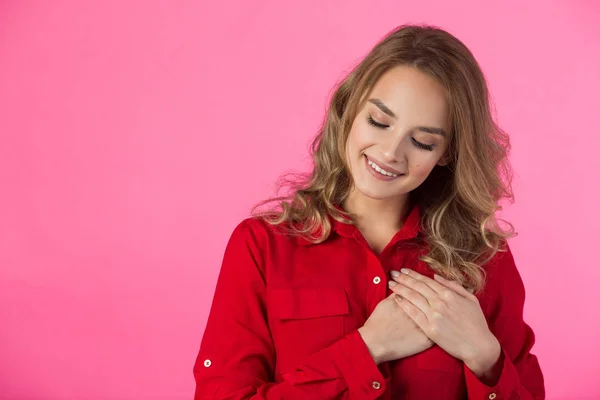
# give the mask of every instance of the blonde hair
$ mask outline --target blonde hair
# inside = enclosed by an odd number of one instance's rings
[[[402,25],[386,35],[346,77],[336,85],[326,116],[310,150],[314,167],[307,175],[295,174],[292,179],[285,177],[278,182],[278,192],[284,185],[291,189],[290,193],[263,201],[252,207],[252,214],[274,225],[282,225],[290,235],[302,236],[315,243],[320,243],[327,239],[332,229],[328,215],[341,222],[353,224],[349,214],[335,207],[343,202],[354,186],[345,154],[345,146],[352,123],[378,79],[391,68],[401,65],[411,66],[428,75],[445,88],[452,122],[446,157],[448,165],[436,167],[422,184],[410,193],[411,203],[417,204],[421,211],[419,243],[428,250],[419,256],[437,273],[458,281],[478,293],[485,285],[485,271],[481,266],[490,260],[501,248],[506,239],[515,235],[513,225],[506,231],[502,230],[495,215],[500,210],[499,201],[504,198],[514,201],[511,185],[512,172],[506,156],[510,148],[509,136],[497,126],[492,117],[489,95],[484,75],[473,55],[463,43],[446,31],[429,25]],[[256,212],[258,206],[277,201],[278,208]]]

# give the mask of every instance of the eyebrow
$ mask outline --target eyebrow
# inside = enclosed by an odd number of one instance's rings
[[[396,114],[384,104],[381,100],[376,98],[374,98],[367,100],[376,106],[383,112],[393,118],[396,118]],[[416,129],[428,133],[433,134],[437,134],[443,136],[447,136],[446,132],[441,128],[433,127],[419,126],[414,129]]]

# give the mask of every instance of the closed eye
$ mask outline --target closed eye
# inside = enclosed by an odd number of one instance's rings
[[[433,151],[434,147],[434,145],[427,145],[417,141],[413,138],[411,138],[412,141],[414,145],[421,149],[429,151]]]
[[[382,124],[376,121],[370,116],[368,116],[367,120],[370,125],[371,123],[371,125],[381,129],[384,129],[389,127],[389,125]]]
[[[413,138],[411,138],[412,143],[417,147],[424,150],[429,151],[433,151],[434,147],[434,145],[427,145],[422,143],[418,141]],[[370,116],[367,117],[367,122],[371,125],[377,128],[381,129],[385,129],[389,127],[389,125],[387,125],[380,123],[376,121]]]

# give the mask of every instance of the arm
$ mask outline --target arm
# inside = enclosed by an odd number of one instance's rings
[[[276,354],[267,322],[265,272],[259,237],[250,227],[251,220],[245,220],[236,227],[227,245],[204,335],[194,368],[196,384],[195,399],[228,399],[232,400],[251,399],[345,399],[350,398],[375,399],[385,392],[386,382],[358,331],[354,331],[328,347],[314,354],[293,371],[284,375],[279,383],[274,382]]]
[[[497,253],[496,260],[490,266],[488,270],[488,281],[491,287],[487,295],[494,297],[489,300],[488,321],[490,330],[498,340],[499,346],[496,350],[498,358],[490,364],[490,368],[485,368],[481,371],[474,367],[475,372],[465,365],[465,373],[469,399],[512,399],[545,399],[544,379],[536,356],[530,353],[535,340],[535,336],[532,330],[523,320],[523,312],[525,297],[525,291],[522,279],[517,269],[510,249],[507,244],[505,253]]]

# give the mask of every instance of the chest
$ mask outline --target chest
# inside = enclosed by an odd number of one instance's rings
[[[318,246],[298,249],[291,255],[288,251],[285,257],[270,256],[266,263],[266,311],[277,357],[276,376],[292,371],[309,357],[362,326],[377,304],[391,293],[387,284],[390,279],[390,271],[406,267],[430,277],[434,274],[427,264],[418,259],[421,254],[420,249],[410,246],[397,246],[378,255],[368,248],[347,243],[338,243],[339,247],[326,249]],[[392,380],[391,390],[406,394],[411,390],[421,394],[431,389],[431,382],[436,382],[436,398],[441,398],[440,389],[448,393],[461,393],[464,389],[464,375],[462,363],[435,345],[426,351],[407,358],[387,363],[382,368],[387,368]],[[455,398],[453,394],[447,398]]]

